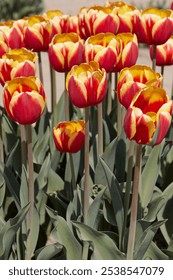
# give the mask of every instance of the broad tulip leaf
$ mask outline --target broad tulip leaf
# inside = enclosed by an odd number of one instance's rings
[[[142,206],[145,209],[148,205],[151,200],[153,193],[154,188],[158,177],[159,171],[159,169],[160,161],[159,161],[161,150],[162,152],[163,144],[160,144],[153,148],[150,154],[142,173],[142,179],[141,177],[142,182],[141,187],[140,194]]]
[[[97,231],[86,225],[78,222],[73,222],[74,226],[79,229],[81,235],[81,239],[84,241],[91,242],[91,246],[93,247],[92,259],[95,260],[121,260],[125,259],[125,258],[124,254],[120,251],[119,250],[114,242],[109,236],[104,233]]]
[[[0,206],[1,208],[4,200],[5,194],[5,182],[2,174],[0,171]]]
[[[12,148],[13,149],[9,152],[6,162],[6,166],[10,168],[13,168],[15,171],[16,172],[20,175],[21,173],[21,154],[20,143],[19,139],[18,139],[15,144]]]
[[[169,259],[167,255],[159,249],[159,247],[153,242],[152,241],[144,256],[144,259],[149,260],[167,260]]]
[[[39,190],[43,189],[46,185],[48,181],[48,174],[50,170],[50,155],[48,155],[45,159],[42,165],[39,173],[36,178],[35,183],[35,184],[38,188]]]
[[[148,207],[148,212],[147,214],[144,218],[146,221],[153,222],[155,221],[158,213],[165,203],[165,199],[163,195],[162,194],[161,192],[160,195],[150,202],[149,206]]]
[[[161,226],[161,231],[167,243],[169,244],[172,236],[173,234],[173,223],[169,221],[172,221],[172,217],[173,201],[173,183],[172,183],[164,190],[163,195],[163,196],[165,200],[164,207],[162,207],[157,216],[159,220],[162,219],[167,219],[167,222]]]
[[[55,125],[65,119],[65,113],[64,109],[65,105],[65,94],[67,94],[65,90],[63,93],[62,91],[62,94],[57,104],[56,105],[54,112],[53,118],[53,122]]]
[[[35,254],[37,260],[49,260],[51,259],[56,255],[62,250],[62,246],[58,243],[54,243],[49,245],[48,245],[36,251]]]
[[[91,228],[95,228],[95,225],[98,214],[100,207],[100,206],[102,199],[103,196],[106,188],[103,188],[98,194],[93,201],[89,208],[87,218],[88,216],[87,222],[88,226],[93,227]]]
[[[68,260],[74,260],[81,259],[82,253],[82,248],[80,244],[74,236],[67,223],[61,216],[58,216],[56,212],[51,209],[47,207],[46,209],[48,214],[50,217],[53,223],[55,228],[53,229],[52,234],[54,240],[64,246],[66,250],[66,256]]]
[[[41,164],[43,163],[48,147],[49,140],[50,134],[50,130],[48,126],[44,135],[44,137],[39,138],[33,149],[33,152],[34,162]]]
[[[95,177],[95,183],[97,184],[101,184],[104,186],[108,186],[109,188],[113,207],[118,229],[120,237],[120,239],[122,235],[124,216],[124,211],[122,199],[120,191],[120,187],[115,176],[107,165],[101,157],[97,166]]]
[[[16,234],[26,216],[28,212],[30,206],[29,204],[27,205],[21,209],[15,217],[8,220],[5,224],[0,233],[0,259],[2,259],[7,260],[9,256],[11,248],[12,245],[15,239]]]
[[[50,168],[48,174],[48,178],[47,193],[50,193],[63,190],[64,188],[64,182],[61,178],[55,171]]]
[[[102,156],[103,159],[109,167],[112,172],[114,171],[115,161],[115,157],[116,149],[118,141],[118,137],[116,137],[106,148]]]
[[[151,243],[157,231],[165,222],[165,220],[163,220],[154,223],[144,230],[143,235],[142,233],[138,239],[138,247],[137,245],[135,246],[134,259],[138,260],[142,260],[143,259],[145,254]]]

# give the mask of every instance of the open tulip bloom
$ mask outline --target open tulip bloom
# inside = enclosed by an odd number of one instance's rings
[[[83,108],[96,105],[102,102],[106,95],[107,91],[108,82],[107,75],[105,69],[100,69],[98,63],[94,61],[92,61],[88,63],[83,63],[78,66],[77,65],[73,66],[70,72],[68,73],[66,81],[66,87],[70,97],[71,101],[76,107]]]
[[[100,33],[96,35],[90,37],[86,40],[85,47],[85,59],[87,63],[91,61],[95,61],[99,63],[100,68],[104,68],[107,72],[111,72],[113,69],[114,65],[115,65],[119,62],[121,55],[122,49],[122,45],[121,40],[112,33],[107,32],[109,33]]]
[[[85,135],[85,122],[82,120],[78,120],[80,121],[74,121],[62,122],[58,124],[57,125],[53,130],[53,135],[56,148],[61,152],[67,153],[65,152],[74,153],[75,153],[79,151],[82,147],[84,143]]]
[[[4,106],[7,113],[11,119],[20,124],[26,125],[27,124],[32,124],[36,122],[40,117],[45,107],[45,94],[43,86],[38,78],[34,77],[21,77],[19,78],[14,78],[13,80],[6,82],[5,87],[4,85],[3,100]]]
[[[173,63],[173,36],[171,36],[168,40],[167,42],[162,45],[158,45],[156,51],[156,65],[159,66],[165,66],[172,65]],[[150,56],[153,61],[153,46],[150,46]]]
[[[143,65],[145,66],[139,65],[135,65],[129,68],[127,68],[127,67],[121,70],[118,80],[117,89],[118,98],[120,103],[121,103],[127,110],[130,105],[135,94],[141,89],[149,85],[151,85],[159,87],[161,86],[162,78],[161,74],[159,73],[155,73],[150,67]]]
[[[37,55],[30,51],[24,48],[20,48],[22,49],[14,49],[10,50],[5,54],[4,54],[0,60],[0,82],[3,87],[5,83],[5,82],[14,79],[14,78],[24,76],[24,77],[31,76],[35,76],[36,71],[35,62],[37,58]]]
[[[130,140],[135,140],[139,144],[145,144],[156,145],[160,144],[166,135],[170,126],[171,122],[173,105],[172,101],[170,101],[168,96],[163,88],[159,88],[152,86],[148,86],[138,92],[134,97],[129,108],[127,110],[124,121],[124,129],[127,136]]]

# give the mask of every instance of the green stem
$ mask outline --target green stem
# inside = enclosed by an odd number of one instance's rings
[[[26,169],[27,167],[27,149],[26,136],[26,132],[25,127],[24,125],[20,125],[20,129],[21,145],[21,152],[22,166],[23,164]]]
[[[69,158],[70,162],[71,174],[72,186],[73,192],[76,188],[76,186],[75,173],[74,166],[73,157],[72,153],[69,153]]]
[[[134,178],[133,189],[132,196],[131,213],[130,222],[129,235],[128,240],[127,255],[127,259],[129,260],[133,260],[134,249],[135,241],[136,225],[137,219],[137,215],[138,197],[139,185],[140,181],[141,169],[141,157],[142,145],[138,145],[137,147],[136,160]]]
[[[43,85],[43,74],[42,63],[41,52],[38,52],[38,60],[39,74],[40,80],[42,83]]]
[[[89,107],[87,108],[85,108],[85,148],[84,146],[85,151],[84,166],[85,170],[84,181],[84,205],[83,209],[84,219],[84,223],[87,224],[88,213],[89,203]]]
[[[27,249],[29,252],[27,252],[26,257],[27,259],[31,259],[32,255],[33,252],[30,252],[29,246],[29,245],[32,241],[33,231],[34,231],[33,224],[34,204],[34,177],[33,162],[32,143],[32,125],[28,125],[26,126],[27,132],[27,139],[28,157],[28,199],[30,203],[30,206],[28,214],[27,227],[29,231],[27,241]]]
[[[67,73],[65,73],[65,120],[68,121],[70,120],[69,105],[69,98],[66,88],[66,81]]]
[[[102,118],[103,114],[102,109],[102,103],[100,103],[100,105],[99,103],[97,107],[98,109],[98,156],[101,156],[103,153],[103,127]]]
[[[128,161],[127,174],[126,187],[124,199],[124,217],[123,234],[123,242],[125,239],[125,234],[126,230],[127,222],[128,213],[130,200],[131,186],[132,180],[133,166],[133,162],[134,146],[135,142],[133,140],[129,142],[131,143],[130,144],[128,154]]]
[[[120,136],[122,129],[122,107],[117,97],[117,135]]]
[[[54,115],[56,104],[56,73],[52,67],[51,66],[50,64],[50,74],[51,90],[51,111],[53,115]]]
[[[153,45],[153,57],[152,64],[152,68],[155,73],[156,70],[156,56],[157,46],[155,45]]]

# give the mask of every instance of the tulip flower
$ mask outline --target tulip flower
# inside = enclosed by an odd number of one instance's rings
[[[62,122],[58,124],[57,125],[57,126],[53,128],[53,136],[56,148],[61,152],[65,152],[74,153],[78,152],[82,147],[84,143],[85,135],[85,122],[82,120],[78,120],[80,121],[74,121]]]
[[[0,24],[0,30],[2,30],[5,34],[7,38],[8,42],[8,45],[11,49],[16,48],[21,48],[25,46],[24,43],[23,30],[26,23],[24,19],[19,19],[21,20],[11,21],[13,20],[3,23]]]
[[[142,89],[135,95],[131,103],[131,104],[126,113],[124,121],[124,129],[127,137],[131,140],[135,140],[139,144],[145,144],[156,145],[160,144],[165,137],[167,133],[171,123],[171,117],[173,106],[172,100],[171,102],[168,96],[163,88],[158,88],[153,86],[149,86]]]
[[[94,7],[86,8],[81,8],[80,12],[79,13],[79,26],[83,36],[82,38],[86,39],[91,36],[100,33],[104,33],[108,32],[116,34],[118,30],[119,26],[119,19],[117,14],[117,10],[112,7],[92,6]]]
[[[0,60],[0,82],[3,87],[5,83],[5,82],[14,79],[15,77],[28,76],[34,76],[36,71],[35,62],[37,58],[37,55],[30,51],[24,48],[20,48],[22,49],[14,49],[10,50],[5,54],[3,56]]]
[[[16,122],[23,125],[35,123],[40,117],[45,107],[45,94],[43,86],[38,78],[34,77],[19,77],[7,82],[4,87],[3,96],[3,101],[5,109],[10,118]]]
[[[60,34],[69,32],[68,25],[68,16],[64,15],[60,10],[50,10],[43,14],[43,17],[47,20],[45,21],[49,21],[51,25],[51,31],[50,42],[56,34]]]
[[[157,66],[161,66],[172,65],[173,63],[173,36],[171,36],[169,40],[168,38],[168,41],[162,45],[157,46],[156,53],[156,64]],[[150,46],[150,56],[153,61],[153,46]]]
[[[106,4],[106,7],[113,7],[118,9],[118,15],[120,23],[119,26],[117,33],[122,33],[126,32],[135,33],[137,26],[140,14],[139,10],[134,6],[128,4],[121,1],[113,2],[109,2],[109,0]]]
[[[138,42],[137,37],[135,34],[129,33],[121,33],[116,35],[116,37],[120,39],[122,43],[122,51],[120,59],[118,63],[114,65],[113,73],[114,72],[119,72],[125,67],[130,67],[134,65],[135,65],[136,62],[138,57]]]
[[[36,52],[47,51],[48,49],[51,38],[52,32],[51,25],[49,21],[44,18],[45,17],[35,15],[27,18],[27,24],[24,29],[24,40],[26,48],[27,48]]]
[[[83,41],[76,33],[67,33],[65,34],[58,34],[54,36],[49,46],[48,54],[50,63],[53,69],[59,72],[66,72],[70,70],[73,65],[76,65],[82,63],[83,61],[84,48]]]
[[[101,33],[95,35],[88,38],[85,44],[85,59],[87,63],[91,61],[95,61],[99,63],[100,68],[104,68],[107,72],[111,72],[113,69],[114,65],[115,65],[119,62],[121,54],[122,48],[121,40],[118,38],[112,33]]]
[[[77,65],[73,66],[70,72],[68,73],[66,81],[66,87],[72,102],[76,107],[83,108],[96,105],[102,102],[106,95],[107,91],[107,84],[108,84],[106,71],[102,67],[102,69],[99,68],[99,64],[93,61],[88,63],[83,63],[78,66]]]
[[[138,26],[138,34],[137,32],[138,39],[140,43],[145,43],[149,45],[159,45],[163,44],[169,39],[173,32],[173,12],[170,10],[166,10],[162,9],[162,10],[155,8],[149,8],[143,11],[142,11],[140,19]]]
[[[127,68],[122,69],[118,78],[117,91],[119,102],[127,109],[130,105],[132,101],[133,98],[138,91],[145,87],[149,85],[152,85],[157,87],[161,87],[162,77],[160,73],[156,73],[149,67],[148,66],[134,65],[133,67]]]
[[[8,42],[7,38],[5,34],[1,29],[0,32],[0,58],[7,52],[9,48],[8,43]]]

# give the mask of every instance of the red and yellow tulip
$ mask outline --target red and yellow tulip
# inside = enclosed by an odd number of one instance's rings
[[[13,49],[9,50],[6,54],[4,54],[0,60],[0,82],[3,87],[5,83],[5,82],[14,79],[15,77],[19,77],[23,76],[27,77],[28,76],[35,76],[36,71],[35,62],[37,58],[37,55],[30,51],[24,48],[20,48],[22,49]]]
[[[74,121],[62,122],[58,124],[57,125],[53,130],[53,136],[56,147],[60,152],[64,152],[75,153],[79,151],[82,147],[84,143],[85,135],[85,122],[82,120],[78,120],[80,121]]]
[[[173,13],[171,10],[167,10],[154,8],[149,8],[143,11],[142,11],[138,27],[137,35],[140,43],[145,43],[149,45],[159,45],[163,44],[169,39],[173,32]]]
[[[5,34],[1,29],[0,32],[0,59],[9,49],[8,42],[7,38]]]
[[[100,69],[99,67],[99,63],[93,61],[88,63],[83,63],[78,66],[73,66],[70,72],[68,73],[66,81],[66,87],[69,94],[71,100],[74,105],[80,108],[83,108],[96,105],[103,101],[106,95],[107,91],[107,82],[108,84],[107,75],[107,74],[104,68]]]
[[[135,34],[129,33],[121,33],[116,35],[116,37],[120,39],[122,43],[122,51],[119,62],[116,64],[114,66],[113,72],[119,72],[125,67],[130,67],[136,64],[136,62],[138,58],[138,42],[137,37]]]
[[[52,30],[51,26],[50,21],[41,16],[36,15],[34,16],[33,16],[26,18],[27,22],[27,24],[24,29],[24,37],[25,47],[36,52],[45,51],[47,51],[49,46],[50,40],[51,40]]]
[[[13,80],[6,82],[3,93],[3,101],[5,109],[10,118],[16,122],[24,125],[29,124],[35,123],[40,117],[45,107],[45,94],[43,86],[38,78],[34,77],[22,77],[18,78],[14,78]]]
[[[134,65],[133,67],[127,68],[122,69],[118,78],[117,89],[118,98],[120,103],[127,109],[130,105],[132,101],[133,98],[138,91],[145,87],[149,85],[151,85],[159,87],[161,86],[162,78],[161,74],[160,73],[156,73],[148,66]]]
[[[114,2],[110,2],[108,1],[106,5],[106,7],[113,7],[118,9],[118,15],[120,23],[119,26],[117,33],[122,33],[126,32],[135,33],[140,14],[139,10],[134,6],[128,4],[121,1]]]
[[[124,121],[124,128],[127,138],[131,140],[135,140],[139,144],[145,144],[156,145],[160,144],[165,137],[170,126],[171,122],[171,117],[173,106],[172,100],[171,102],[168,96],[163,88],[159,88],[151,86],[143,88],[136,94],[131,103],[131,104],[126,113]]]
[[[117,8],[112,7],[92,6],[94,7],[86,8],[81,8],[81,9],[79,13],[79,26],[83,36],[82,38],[86,39],[91,36],[100,33],[104,33],[108,32],[116,34],[118,30],[119,26],[119,19],[117,13]]]
[[[23,19],[20,19],[20,20],[13,21],[15,20],[8,21],[4,23],[0,23],[0,30],[2,30],[5,34],[7,38],[8,42],[8,46],[12,49],[17,48],[22,48],[25,46],[24,42],[24,38],[23,33],[24,27],[26,23],[27,22]]]
[[[156,64],[157,66],[161,66],[172,65],[173,63],[173,36],[171,36],[166,43],[162,45],[158,45],[156,49]],[[150,46],[150,56],[153,61],[153,46]]]
[[[121,39],[112,33],[101,33],[92,36],[88,38],[85,44],[85,60],[87,63],[91,61],[95,61],[99,63],[100,68],[104,68],[107,72],[111,72],[116,64],[119,62],[121,55],[122,50],[122,46]]]
[[[58,72],[67,72],[71,69],[73,65],[77,65],[83,62],[84,51],[84,47],[83,40],[75,33],[65,33],[63,34],[58,34],[54,36],[49,46],[48,54],[49,56],[49,60],[52,67],[52,68]]]

